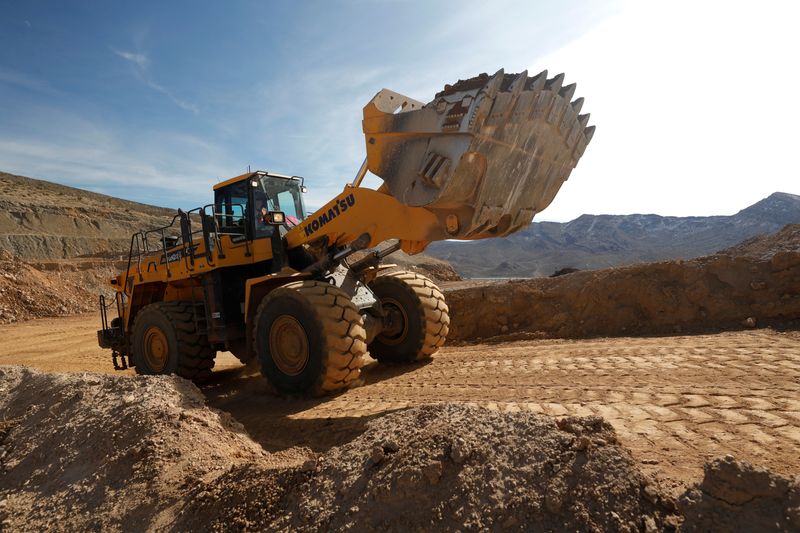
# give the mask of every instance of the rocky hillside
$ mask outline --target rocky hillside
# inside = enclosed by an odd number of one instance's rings
[[[464,277],[526,277],[547,276],[562,268],[596,269],[635,263],[671,259],[700,257],[734,245],[739,242],[757,235],[774,233],[787,224],[800,223],[800,196],[783,193],[774,194],[731,216],[689,217],[667,217],[655,215],[584,215],[568,223],[538,222],[510,237],[465,243],[449,242],[434,243],[427,249],[427,254],[449,261]]]
[[[775,254],[781,252],[800,252],[800,224],[788,225],[778,232],[774,234],[757,236],[742,242],[730,248],[724,250],[720,252],[721,254],[737,256],[745,256],[759,258],[770,258]]]
[[[111,257],[128,251],[131,234],[136,231],[160,226],[174,214],[173,210],[146,205],[40,180],[0,172],[0,248],[23,260],[34,261],[82,256]]]

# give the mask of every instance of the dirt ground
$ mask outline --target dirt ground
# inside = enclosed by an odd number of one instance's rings
[[[365,385],[333,398],[318,400],[278,398],[267,393],[264,379],[247,371],[229,354],[219,354],[213,379],[202,387],[210,406],[230,412],[267,451],[279,451],[300,445],[322,452],[360,436],[369,421],[382,414],[417,405],[447,402],[479,405],[503,412],[525,411],[553,415],[601,415],[613,425],[623,445],[629,448],[645,473],[654,474],[674,495],[701,478],[705,461],[727,454],[787,475],[800,475],[800,461],[796,453],[800,443],[800,333],[760,329],[707,335],[577,340],[542,340],[446,347],[430,363],[403,367],[368,365],[364,373]],[[83,315],[0,326],[0,365],[19,364],[54,372],[87,371],[113,373],[108,354],[95,345],[96,316]]]

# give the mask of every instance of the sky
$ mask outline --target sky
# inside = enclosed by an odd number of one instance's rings
[[[321,206],[353,178],[365,155],[361,109],[378,90],[388,88],[426,102],[446,83],[495,70],[566,73],[566,83],[574,82],[597,131],[583,158],[550,207],[537,216],[537,220],[567,221],[584,213],[603,214],[652,213],[681,216],[731,214],[777,191],[800,194],[797,156],[800,80],[798,67],[800,3],[716,1],[438,1],[362,0],[290,2],[244,1],[79,1],[0,0],[0,169],[156,205],[188,208],[210,202],[212,184],[252,168],[304,176],[309,189],[307,205]],[[381,181],[372,176],[366,183],[376,187]]]

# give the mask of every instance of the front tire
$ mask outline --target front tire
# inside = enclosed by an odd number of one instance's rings
[[[210,376],[214,363],[215,351],[209,344],[206,337],[197,333],[192,310],[192,304],[188,302],[173,301],[150,304],[139,311],[135,319],[132,334],[132,359],[137,373],[146,375],[167,374],[176,374],[187,379],[201,380]]]
[[[430,358],[444,343],[449,332],[449,309],[439,288],[428,278],[414,272],[404,271],[396,271],[375,278],[369,286],[380,302],[385,315],[383,331],[369,345],[370,354],[381,362],[398,363],[418,361]]]
[[[253,345],[261,364],[262,373],[281,394],[309,394],[318,396],[346,389],[358,381],[366,352],[366,334],[361,315],[346,293],[328,283],[316,281],[301,281],[287,284],[270,292],[260,304],[256,313]]]

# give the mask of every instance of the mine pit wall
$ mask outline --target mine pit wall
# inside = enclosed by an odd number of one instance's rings
[[[69,237],[54,235],[0,235],[0,248],[23,260],[30,261],[70,258],[103,254],[111,256],[121,256],[124,252],[126,256],[130,245],[130,239],[108,239],[88,237]]]
[[[578,272],[560,277],[513,281],[488,287],[468,288],[448,291],[447,296],[451,317],[449,341],[455,343],[498,336],[512,336],[528,333],[543,337],[578,338],[582,337],[680,333],[772,325],[796,327],[800,324],[800,252],[779,252],[767,260],[719,255],[684,261],[672,261],[595,271]]]

